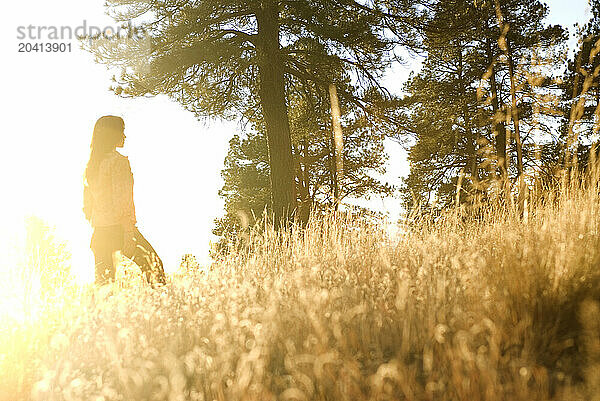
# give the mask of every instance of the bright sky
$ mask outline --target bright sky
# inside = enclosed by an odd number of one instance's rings
[[[22,232],[23,216],[34,213],[56,228],[57,234],[67,242],[72,253],[75,272],[82,281],[93,281],[93,256],[89,247],[91,229],[82,214],[82,175],[88,158],[92,128],[98,117],[107,114],[121,115],[125,119],[127,140],[123,153],[129,156],[135,179],[134,193],[139,228],[153,245],[165,263],[167,272],[175,270],[183,253],[193,253],[201,260],[208,261],[208,250],[214,218],[223,215],[223,203],[216,193],[222,185],[220,174],[230,137],[240,130],[236,124],[215,121],[205,124],[196,120],[192,114],[164,96],[141,99],[122,99],[108,91],[112,74],[104,66],[95,64],[91,55],[80,50],[75,39],[62,41],[72,44],[72,53],[18,53],[17,30],[17,26],[82,26],[84,19],[88,26],[116,26],[104,12],[103,1],[60,0],[48,1],[24,0],[7,4],[9,18],[2,26],[2,42],[3,111],[5,126],[1,133],[0,177],[2,187],[0,205],[0,244]],[[570,26],[576,22],[585,22],[590,13],[586,0],[550,0],[550,22]],[[401,184],[400,177],[407,172],[406,154],[397,143],[389,143],[390,162],[385,179],[395,185]],[[400,213],[399,201],[394,199],[368,201],[372,207],[389,211],[393,218]],[[389,74],[388,81],[396,89],[406,78],[411,68],[399,67]]]

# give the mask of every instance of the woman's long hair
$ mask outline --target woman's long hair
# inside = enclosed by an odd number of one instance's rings
[[[92,137],[90,157],[86,167],[85,176],[87,185],[90,185],[95,179],[97,175],[99,166],[105,155],[115,148],[115,146],[122,140],[124,129],[124,122],[122,118],[118,116],[108,115],[99,118],[95,124]]]

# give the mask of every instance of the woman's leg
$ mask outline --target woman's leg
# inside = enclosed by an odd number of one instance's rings
[[[115,280],[115,267],[113,261],[113,250],[109,248],[99,246],[92,249],[94,254],[95,264],[95,283],[100,286],[108,283]]]
[[[93,233],[90,246],[94,254],[95,262],[95,284],[102,285],[115,280],[115,265],[112,253],[121,247],[122,241],[122,235],[120,226],[108,226],[106,227],[96,227]]]
[[[136,227],[134,235],[135,248],[131,254],[124,253],[125,255],[138,265],[146,277],[146,279],[149,283],[156,282],[165,284],[166,280],[162,261],[152,246],[140,232]]]

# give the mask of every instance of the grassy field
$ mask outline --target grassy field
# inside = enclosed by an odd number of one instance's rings
[[[3,298],[0,333],[0,397],[5,400],[513,400],[600,400],[600,201],[596,184],[583,189],[572,187],[544,197],[545,201],[529,199],[526,213],[518,213],[515,205],[485,209],[476,222],[465,219],[461,212],[452,212],[433,221],[420,219],[395,234],[383,224],[348,215],[312,220],[308,229],[280,236],[271,232],[253,237],[248,252],[235,252],[209,267],[193,269],[171,277],[168,285],[156,291],[135,280],[124,280],[112,289],[95,290],[66,281],[46,287],[38,278],[51,276],[56,266],[21,267],[2,279]]]

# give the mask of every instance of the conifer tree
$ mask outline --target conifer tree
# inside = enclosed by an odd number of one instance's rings
[[[563,121],[561,133],[564,150],[564,166],[570,166],[579,162],[581,150],[586,148],[590,141],[598,141],[597,135],[600,131],[600,0],[591,0],[592,18],[583,26],[579,27],[577,34],[578,38],[577,49],[572,58],[568,63],[562,87],[563,91]]]
[[[308,93],[297,92],[288,96],[290,100],[290,120],[297,200],[299,205],[298,217],[301,223],[306,223],[311,209],[332,210],[337,204],[333,189],[337,186],[335,150],[327,89],[318,92]],[[266,136],[258,124],[256,129],[241,135],[237,135],[231,140],[222,175],[224,184],[219,193],[225,202],[225,215],[215,221],[213,233],[221,238],[218,247],[223,250],[225,245],[245,236],[258,219],[264,217],[264,211],[271,207],[268,180],[269,171]],[[343,151],[344,173],[338,196],[340,200],[348,197],[359,198],[374,195],[390,195],[393,188],[377,179],[375,175],[384,173],[387,157],[384,147],[384,139],[389,136],[381,127],[373,125],[370,119],[361,114],[355,116],[342,102],[342,110],[347,110],[342,116],[345,141]]]
[[[423,47],[427,54],[421,72],[410,79],[406,87],[409,94],[404,100],[406,114],[411,123],[403,130],[413,135],[415,142],[410,151],[411,171],[403,189],[405,202],[409,206],[434,200],[442,206],[448,206],[456,200],[463,201],[469,199],[468,194],[480,194],[494,177],[495,169],[502,180],[518,177],[530,165],[532,154],[529,150],[536,139],[532,133],[537,123],[533,111],[538,105],[540,88],[553,86],[551,78],[539,65],[539,55],[552,53],[566,39],[562,27],[544,25],[543,20],[548,11],[546,6],[537,1],[512,0],[467,2],[452,0],[439,0],[433,8],[429,19],[423,28]],[[518,163],[509,163],[513,150]]]

